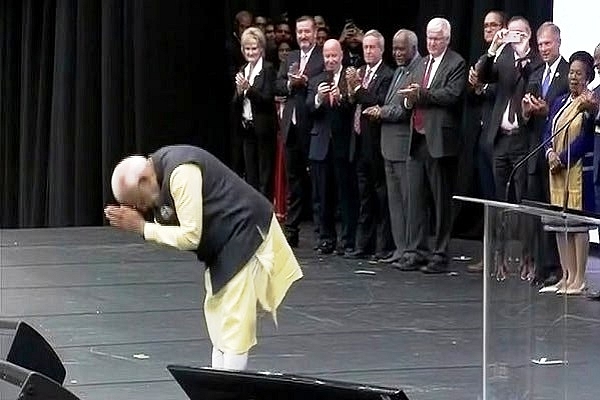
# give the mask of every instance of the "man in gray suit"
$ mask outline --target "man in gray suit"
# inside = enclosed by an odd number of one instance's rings
[[[412,76],[421,59],[418,49],[418,37],[413,31],[401,29],[394,35],[392,44],[394,60],[398,66],[395,72],[383,106],[371,106],[363,112],[371,117],[381,120],[381,150],[384,160],[389,210],[390,214],[392,234],[396,249],[390,257],[380,260],[381,262],[390,263],[400,261],[406,248],[407,240],[407,213],[408,205],[407,190],[408,180],[406,166],[406,161],[408,157],[411,132],[410,122],[411,112],[405,108],[403,103],[404,97],[397,91],[401,88],[408,86],[411,82]]]
[[[411,135],[409,146],[409,157],[407,162],[408,178],[410,182],[408,193],[409,202],[408,235],[408,246],[403,260],[393,266],[404,271],[420,270],[425,274],[445,273],[448,266],[448,257],[447,253],[452,226],[452,194],[456,178],[457,158],[461,139],[459,130],[462,108],[462,100],[466,85],[466,62],[460,55],[449,48],[451,29],[449,21],[443,18],[434,18],[427,24],[427,49],[429,54],[419,62],[411,84],[399,91],[406,96],[404,104],[407,108],[412,108]],[[435,219],[434,248],[430,253],[427,231],[427,207],[430,197],[433,201]]]

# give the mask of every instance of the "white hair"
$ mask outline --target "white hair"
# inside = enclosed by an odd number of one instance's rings
[[[411,48],[416,49],[418,48],[418,39],[417,35],[413,31],[405,29],[399,29],[395,34],[392,40],[396,40],[404,36],[406,36],[408,43]]]
[[[383,51],[385,47],[385,41],[384,36],[377,30],[373,29],[368,31],[364,34],[363,39],[367,37],[373,37],[377,39],[378,40],[378,44],[381,50]]]
[[[451,25],[448,20],[444,18],[438,17],[431,19],[427,25],[427,31],[437,32],[441,31],[446,39],[450,40],[451,36]]]
[[[148,165],[148,160],[142,156],[129,156],[118,163],[113,172],[111,180],[111,188],[116,201],[122,203],[126,194],[130,192],[132,189],[136,188],[144,171]]]

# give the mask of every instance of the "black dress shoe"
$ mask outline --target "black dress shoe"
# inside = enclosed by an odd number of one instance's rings
[[[420,268],[420,271],[425,274],[439,274],[446,273],[448,268],[448,266],[446,263],[442,263],[432,262]]]
[[[360,249],[357,249],[353,251],[344,255],[345,258],[350,259],[368,259],[372,255]]]
[[[346,248],[342,247],[338,247],[335,251],[335,252],[338,256],[345,257],[346,254],[349,254],[353,252],[354,250],[354,248],[349,248],[351,247]]]
[[[394,256],[394,251],[383,251],[376,253],[375,256],[378,262],[384,259],[387,259]]]
[[[402,271],[408,272],[413,271],[419,271],[422,266],[423,266],[423,262],[418,261],[420,260],[411,259],[407,259],[405,258],[391,264],[391,267],[399,270]]]
[[[379,262],[383,263],[387,263],[389,264],[398,262],[402,260],[402,256],[397,255],[395,252],[390,255],[390,256],[386,258],[382,258],[378,260]]]
[[[559,276],[555,274],[552,274],[544,280],[543,283],[544,286],[551,286],[556,284],[560,281],[560,277]]]
[[[320,254],[326,255],[331,254],[333,253],[335,249],[335,245],[331,242],[327,241],[325,241],[318,245],[317,252]]]

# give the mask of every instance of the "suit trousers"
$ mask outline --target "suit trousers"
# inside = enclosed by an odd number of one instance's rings
[[[252,127],[245,129],[241,128],[243,146],[244,162],[246,174],[246,181],[270,200],[272,199],[272,189],[275,145],[275,137],[271,135],[257,135],[256,130]]]
[[[427,205],[433,200],[435,220],[434,245],[432,253],[432,261],[438,263],[448,263],[447,253],[451,234],[453,218],[452,195],[456,179],[457,163],[457,158],[453,156],[448,157],[434,158],[429,153],[425,136],[417,132],[413,132],[409,159],[407,165],[408,179],[410,183],[408,187],[408,229],[409,233],[407,251],[410,257],[416,257],[421,258],[429,256],[430,250],[428,242],[428,212]]]
[[[392,234],[396,249],[396,254],[401,255],[405,252],[407,245],[407,221],[408,199],[408,185],[409,181],[407,173],[407,161],[395,161],[385,160],[384,162],[386,177],[389,210]]]
[[[492,151],[486,147],[480,132],[478,143],[475,147],[475,154],[474,158],[476,162],[478,173],[478,177],[480,188],[480,194],[482,198],[491,200],[496,198],[496,188],[494,180],[493,157],[490,153]]]
[[[302,133],[297,129],[295,125],[291,124],[287,136],[285,145],[287,188],[287,212],[285,224],[286,235],[297,238],[299,231],[299,226],[303,218],[303,213],[308,210],[311,202],[310,191],[311,186],[306,184],[309,180],[307,173],[308,156],[307,139],[302,137]]]
[[[334,167],[331,155],[329,153],[326,158],[318,161],[314,160],[310,160],[312,185],[313,191],[313,203],[318,205],[315,209],[315,223],[319,225],[318,238],[319,243],[327,242],[334,245],[337,241],[336,224],[335,218],[336,210],[336,199],[334,171]]]
[[[522,133],[517,133],[509,135],[499,132],[494,145],[494,169],[496,188],[496,195],[498,200],[518,203],[524,198],[527,188],[527,165],[523,165],[514,173],[507,199],[506,188],[510,176],[515,166],[528,152],[528,137]],[[517,239],[522,242],[523,250],[523,256],[531,256],[531,248],[528,237],[531,233],[531,224],[527,222],[527,217],[519,213],[498,212],[496,216],[496,251],[503,257],[504,246],[509,239]]]
[[[356,249],[368,254],[393,251],[395,248],[391,231],[386,182],[383,160],[380,151],[377,158],[365,155],[364,148],[359,154],[356,164],[359,198],[359,212],[356,242]]]

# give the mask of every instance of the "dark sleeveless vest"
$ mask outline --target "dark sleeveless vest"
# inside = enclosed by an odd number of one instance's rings
[[[202,232],[200,242],[196,251],[198,259],[210,269],[213,294],[217,293],[250,259],[262,243],[268,232],[273,215],[272,205],[265,197],[249,185],[214,156],[201,148],[184,145],[162,147],[150,156],[153,163],[161,190],[159,202],[154,211],[155,219],[162,225],[179,225],[170,188],[170,177],[173,170],[181,164],[194,163],[201,169],[203,181],[202,193],[203,201]]]

